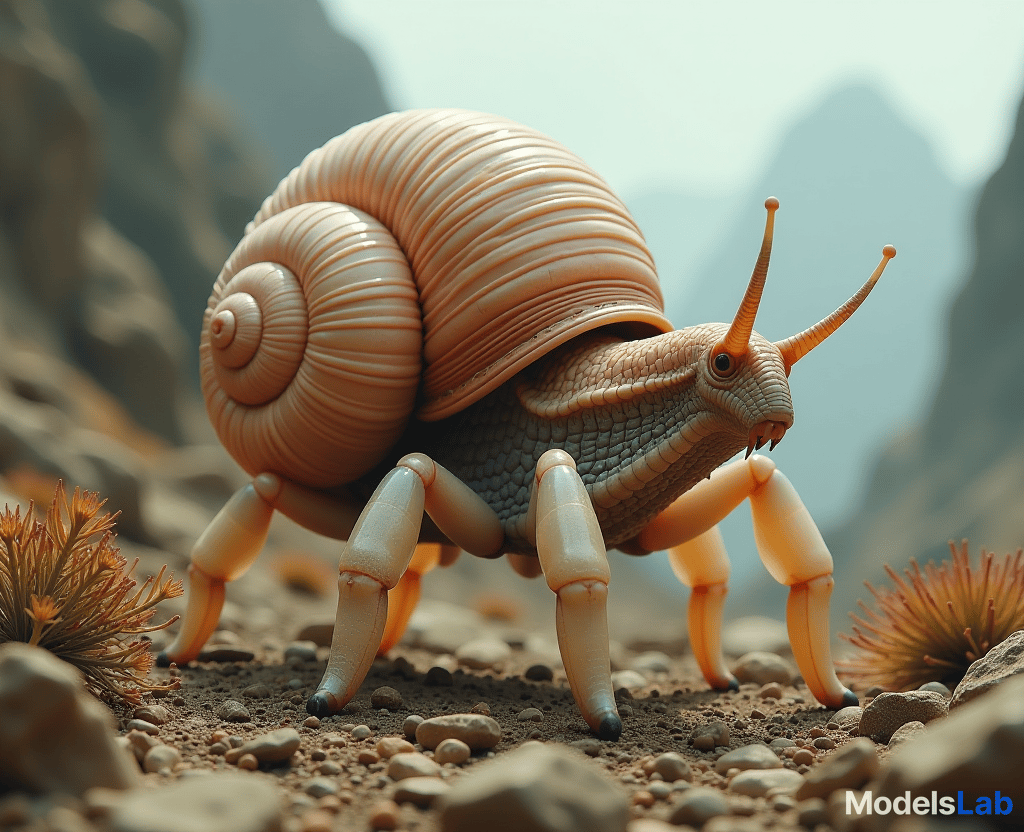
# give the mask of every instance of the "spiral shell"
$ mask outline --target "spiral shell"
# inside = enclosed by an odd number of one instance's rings
[[[668,331],[654,265],[640,233],[624,206],[582,161],[548,137],[499,117],[457,110],[422,110],[391,114],[353,128],[307,156],[265,202],[218,278],[206,313],[201,350],[201,376],[208,412],[223,443],[248,472],[273,471],[309,486],[337,485],[358,478],[386,456],[411,416],[435,421],[460,411],[560,344],[599,325],[616,324],[632,338]]]

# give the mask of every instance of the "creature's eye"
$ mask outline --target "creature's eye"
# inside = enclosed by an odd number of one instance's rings
[[[727,352],[722,352],[713,358],[713,366],[717,374],[721,376],[727,376],[731,374],[734,369],[735,364],[731,356]]]

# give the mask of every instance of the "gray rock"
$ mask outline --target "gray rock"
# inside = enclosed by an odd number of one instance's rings
[[[455,656],[459,664],[474,669],[502,669],[511,658],[512,654],[511,648],[503,641],[493,638],[478,638],[465,643],[458,647],[455,652]]]
[[[500,725],[491,718],[478,713],[445,715],[425,720],[418,725],[415,730],[416,741],[427,749],[434,749],[441,741],[451,738],[458,739],[466,743],[472,750],[477,750],[493,748],[500,740],[502,735]]]
[[[937,681],[930,681],[920,686],[918,689],[924,691],[928,691],[940,693],[945,699],[950,699],[952,695],[952,691],[945,685]]]
[[[808,771],[795,795],[798,800],[805,800],[811,798],[825,798],[839,788],[859,788],[875,775],[879,768],[879,761],[874,743],[866,738],[859,738],[847,744]]]
[[[863,714],[863,708],[855,705],[842,708],[832,717],[832,721],[839,725],[841,729],[845,731],[852,736],[856,736],[859,732],[859,727]]]
[[[763,652],[781,654],[787,654],[791,651],[786,623],[775,619],[759,616],[746,616],[727,622],[722,629],[722,649],[725,654],[731,656],[741,656],[750,652]]]
[[[405,778],[399,782],[393,794],[393,800],[397,803],[410,803],[422,808],[431,808],[438,798],[448,793],[452,789],[449,784],[435,776]]]
[[[763,744],[750,744],[725,753],[715,762],[716,773],[723,774],[734,768],[742,770],[778,768],[782,766],[782,762],[775,752]]]
[[[289,644],[284,651],[284,657],[286,661],[291,660],[298,662],[315,662],[317,659],[317,644],[311,640],[299,640]]]
[[[111,832],[251,832],[279,832],[283,820],[279,787],[271,781],[255,776],[230,773],[219,773],[182,779],[161,788],[132,791],[113,811],[110,820]]]
[[[91,788],[130,789],[139,783],[138,767],[132,756],[116,743],[114,721],[109,711],[86,690],[78,670],[42,649],[15,642],[0,645],[0,782],[31,792],[81,795]]]
[[[471,755],[471,750],[467,744],[457,739],[449,738],[438,744],[434,751],[434,760],[439,764],[451,763],[459,765],[468,760]]]
[[[146,704],[135,709],[133,713],[134,718],[147,722],[153,725],[162,725],[169,721],[170,714],[167,708],[158,704]]]
[[[216,713],[219,718],[225,721],[232,722],[247,722],[251,721],[251,716],[249,711],[244,704],[235,700],[227,699],[217,709]]]
[[[670,807],[669,821],[673,824],[700,828],[713,817],[725,815],[729,813],[729,805],[724,795],[717,789],[705,787],[695,787],[685,791],[680,799]]]
[[[923,723],[919,721],[913,721],[905,724],[895,731],[888,743],[889,748],[892,749],[923,731],[925,727]]]
[[[681,755],[675,752],[667,752],[659,755],[650,763],[650,773],[658,773],[666,782],[687,781],[692,781],[692,772],[688,761]]]
[[[403,699],[399,691],[389,686],[381,686],[373,690],[370,699],[372,707],[376,709],[387,709],[391,711],[399,710],[403,705]]]
[[[145,755],[143,762],[143,769],[148,773],[171,773],[182,760],[181,753],[176,747],[160,744],[150,749]]]
[[[696,726],[691,733],[691,743],[695,749],[709,751],[717,747],[728,746],[730,739],[729,727],[723,721],[717,720],[705,725]]]
[[[925,723],[946,715],[948,708],[947,702],[941,694],[928,691],[910,691],[908,692],[884,692],[875,697],[864,710],[859,727],[859,733],[881,743],[887,743],[898,728],[909,722],[918,721]]]
[[[954,709],[991,690],[1009,678],[1024,673],[1024,631],[1018,631],[1013,633],[970,666],[962,681],[957,686],[949,703],[949,708]]]
[[[227,763],[236,763],[244,754],[252,754],[259,762],[281,762],[289,759],[294,752],[299,748],[301,741],[298,731],[293,728],[280,728],[246,742],[239,747],[228,750],[225,755]]]
[[[440,801],[440,827],[443,832],[477,832],[481,829],[497,832],[624,832],[629,816],[628,798],[619,786],[607,778],[598,764],[562,748],[534,743],[527,743],[461,778]]]
[[[751,683],[762,685],[773,682],[785,685],[790,684],[796,675],[796,671],[792,663],[774,653],[764,652],[749,652],[741,657],[732,668],[734,674],[740,683]]]
[[[775,769],[749,770],[742,772],[731,779],[728,786],[728,790],[733,793],[755,797],[760,797],[766,795],[768,791],[775,789],[790,793],[794,792],[803,784],[803,776],[794,770],[782,768]]]
[[[904,743],[892,754],[881,772],[877,793],[892,798],[910,791],[912,795],[930,795],[932,791],[956,798],[958,791],[964,792],[964,807],[974,808],[979,797],[993,798],[996,791],[1012,800],[1014,816],[1024,809],[1024,779],[1020,776],[1024,768],[1024,677],[1018,676],[1004,682],[984,697],[958,708],[946,718],[928,727],[918,735]]]
[[[396,781],[402,780],[411,777],[439,777],[441,769],[438,763],[418,752],[413,751],[396,753],[390,757],[387,769],[387,775]]]
[[[309,779],[304,785],[303,790],[305,793],[315,798],[319,798],[337,793],[340,787],[337,779],[325,776],[317,776]]]

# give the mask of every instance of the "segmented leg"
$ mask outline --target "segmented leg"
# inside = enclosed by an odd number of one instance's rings
[[[787,621],[794,657],[808,687],[821,704],[836,708],[857,703],[856,696],[839,682],[832,663],[828,623],[828,603],[832,585],[832,558],[818,530],[792,485],[767,457],[756,455],[725,466],[684,494],[641,532],[637,543],[649,551],[674,547],[704,535],[743,500],[749,497],[758,551],[772,577],[791,588],[787,609]],[[691,636],[699,661],[707,661],[711,672],[700,666],[710,684],[720,683],[721,651],[717,643],[721,611],[712,604],[695,640],[691,618]],[[691,566],[699,558],[682,551],[673,560],[684,561],[684,576],[693,568],[694,587],[719,584],[716,570]]]
[[[232,496],[195,543],[192,551],[186,609],[178,635],[170,646],[157,657],[157,663],[166,666],[172,662],[183,664],[195,658],[217,625],[224,600],[226,583],[241,576],[253,563],[264,545],[274,509],[251,482]]]
[[[458,553],[458,548],[434,543],[422,543],[417,546],[409,566],[395,587],[388,592],[388,603],[387,618],[380,647],[377,652],[378,657],[384,655],[401,640],[420,598],[422,576],[442,563],[450,563]],[[455,551],[446,553],[446,549]]]
[[[537,466],[529,516],[535,519],[536,546],[541,567],[549,587],[557,594],[556,625],[560,652],[572,692],[585,720],[601,739],[616,740],[622,733],[622,723],[616,709],[611,681],[606,606],[610,573],[603,537],[589,496],[578,474],[572,457],[563,451],[549,450],[542,455]]]
[[[669,562],[677,578],[692,589],[688,612],[688,626],[691,645],[698,665],[709,684],[715,689],[738,689],[738,682],[726,666],[721,648],[721,634],[722,616],[729,573],[729,562],[718,526],[714,527],[690,540],[667,549]]]
[[[424,510],[451,541],[472,554],[489,557],[500,551],[504,535],[497,516],[478,495],[456,477],[421,453],[405,457],[386,475],[362,511],[341,556],[339,568],[339,601],[329,663],[317,691],[307,701],[307,712],[320,717],[338,712],[358,690],[381,644],[388,612],[388,591],[396,587],[412,561]]]

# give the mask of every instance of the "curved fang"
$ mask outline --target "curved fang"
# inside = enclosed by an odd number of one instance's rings
[[[883,272],[888,262],[897,255],[894,246],[888,245],[883,248],[882,259],[868,280],[855,295],[829,316],[808,329],[774,344],[781,352],[787,375],[793,365],[838,329],[856,310],[871,291]]]
[[[774,232],[774,216],[779,206],[779,200],[771,196],[764,202],[768,213],[761,248],[749,283],[739,308],[729,329],[720,344],[720,348],[734,357],[739,358],[746,352],[768,272]]]

